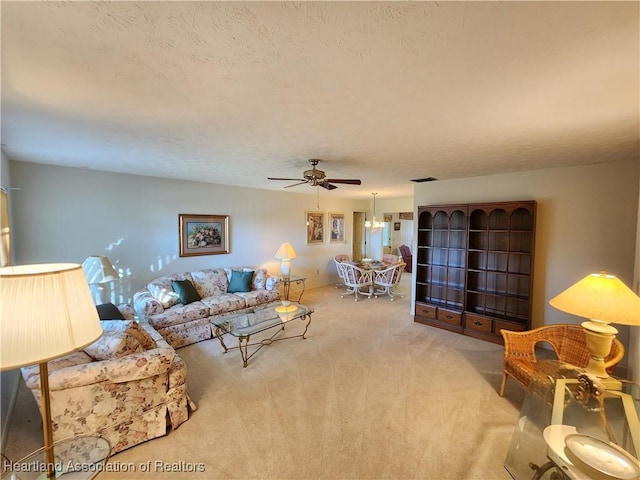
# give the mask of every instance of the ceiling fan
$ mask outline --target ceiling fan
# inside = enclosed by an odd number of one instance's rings
[[[361,180],[355,179],[330,179],[326,178],[325,172],[316,168],[320,160],[316,159],[309,159],[310,166],[312,164],[312,169],[303,171],[303,179],[293,178],[268,177],[269,180],[277,180],[296,181],[298,182],[283,188],[288,188],[307,183],[313,186],[319,186],[328,190],[332,190],[337,188],[333,183],[355,185],[361,185]]]

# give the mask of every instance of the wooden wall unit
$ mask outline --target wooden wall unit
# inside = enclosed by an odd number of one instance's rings
[[[415,321],[502,344],[500,329],[525,330],[530,328],[536,201],[426,206],[418,207],[418,222]]]

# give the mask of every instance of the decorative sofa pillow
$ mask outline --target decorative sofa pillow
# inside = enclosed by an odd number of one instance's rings
[[[88,346],[83,350],[93,359],[98,361],[121,357],[135,353],[144,351],[143,347],[135,337],[125,332],[117,331],[105,331],[101,337],[95,342]]]
[[[115,304],[111,303],[107,303],[96,306],[100,320],[126,320],[122,313]]]
[[[138,341],[144,350],[148,350],[157,348],[156,342],[152,337],[138,322],[129,320],[123,321],[116,320],[114,321],[101,321],[101,324],[105,332],[122,332],[132,336]]]
[[[188,272],[183,274],[171,274],[160,277],[147,284],[147,288],[154,298],[160,302],[163,308],[167,309],[178,303],[179,299],[177,293],[173,290],[171,282],[175,280],[192,280],[191,276]]]
[[[227,291],[228,293],[249,292],[251,291],[251,285],[254,271],[245,271],[241,272],[233,270],[232,273],[231,280],[228,287]]]
[[[219,295],[225,293],[229,282],[224,268],[215,268],[213,269],[206,269],[190,272],[194,286],[201,298],[209,297]]]
[[[226,267],[224,270],[227,276],[228,283],[232,282],[231,281],[233,272],[253,272],[253,277],[251,283],[252,290],[265,289],[268,275],[266,269],[257,269],[244,267],[230,268]]]
[[[172,286],[175,292],[178,294],[179,302],[185,305],[197,301],[201,300],[201,297],[196,290],[192,282],[188,280],[172,280]]]
[[[267,269],[256,269],[254,272],[252,282],[252,289],[255,290],[266,289]]]

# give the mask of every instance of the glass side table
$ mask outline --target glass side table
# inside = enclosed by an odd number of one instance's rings
[[[94,436],[80,436],[59,441],[54,443],[55,469],[55,478],[67,480],[90,480],[103,470],[106,462],[109,457],[111,448],[109,441],[102,437]],[[4,462],[1,480],[25,480],[38,479],[47,480],[44,446],[16,462]]]
[[[640,423],[638,419],[640,410],[640,387],[635,383],[594,379],[574,369],[575,376],[550,379],[546,393],[529,393],[525,398],[505,462],[505,468],[515,480],[528,480],[551,479],[609,480],[613,478],[637,478],[640,467]]]
[[[283,286],[283,299],[289,301],[291,283],[292,284],[302,285],[302,289],[299,294],[297,301],[297,303],[301,303],[300,302],[305,290],[306,277],[296,276],[279,276],[280,280]]]

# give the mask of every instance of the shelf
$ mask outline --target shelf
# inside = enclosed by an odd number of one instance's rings
[[[498,321],[513,322],[528,328],[530,320],[533,259],[535,234],[534,230],[536,205],[535,201],[518,201],[471,204],[424,206],[418,208],[418,267],[416,275],[416,297],[441,308],[460,309],[494,318]],[[492,323],[484,338],[499,343],[503,340]],[[460,333],[469,334],[464,329]]]

